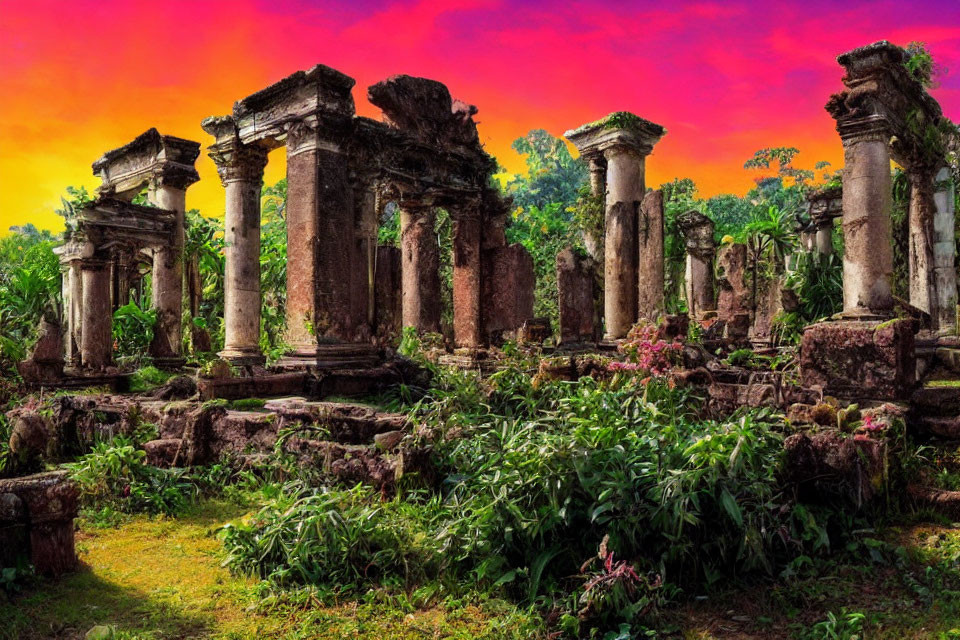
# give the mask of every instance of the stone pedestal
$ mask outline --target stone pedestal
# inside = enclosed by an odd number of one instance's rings
[[[225,308],[224,313],[225,339],[224,348],[218,356],[236,365],[262,365],[266,361],[259,347],[261,306],[260,275],[260,207],[262,174],[267,161],[266,151],[255,147],[236,147],[232,149],[213,149],[211,155],[217,163],[221,179],[226,191],[225,240]]]
[[[154,337],[149,351],[159,365],[177,366],[182,365],[181,350],[181,329],[182,317],[184,222],[186,186],[161,182],[150,194],[151,201],[158,207],[175,212],[176,217],[172,245],[155,249],[152,273],[152,304],[157,313],[157,321],[154,328]]]
[[[404,327],[413,327],[421,332],[440,332],[441,303],[439,271],[439,247],[434,229],[435,213],[431,208],[416,209],[404,208],[400,210],[402,282],[402,322]]]
[[[902,400],[908,398],[915,383],[914,336],[910,320],[898,319],[884,322],[843,320],[819,323],[805,328],[802,338],[800,372],[803,387],[820,389],[826,395],[854,399],[889,400]]]
[[[591,259],[578,257],[569,246],[557,255],[556,262],[558,294],[560,344],[593,342],[597,341],[597,330],[595,324],[596,278],[595,267]]]
[[[82,317],[82,327],[80,349],[81,367],[91,370],[101,370],[112,364],[112,315],[110,305],[110,277],[109,262],[95,260],[84,260],[81,267],[82,287],[83,292],[81,309]]]
[[[843,223],[845,247],[843,270],[844,297],[843,314],[847,317],[887,316],[892,312],[893,304],[890,280],[893,266],[890,216],[892,199],[888,135],[884,131],[871,129],[868,133],[859,132],[844,139],[844,154]]]
[[[652,190],[643,195],[637,222],[638,254],[638,317],[655,323],[664,313],[664,210],[663,193],[659,190]]]
[[[28,541],[28,559],[39,574],[46,576],[57,576],[74,569],[78,565],[74,545],[74,528],[73,521],[77,514],[78,493],[76,485],[69,479],[66,471],[55,471],[17,478],[0,479],[0,541],[8,543]],[[0,550],[0,557],[15,560],[17,548]]]
[[[482,347],[481,322],[481,262],[480,249],[481,233],[479,215],[462,215],[454,218],[453,227],[453,295],[454,339],[457,347],[471,349]]]

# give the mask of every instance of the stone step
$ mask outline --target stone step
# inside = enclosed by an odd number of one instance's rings
[[[960,387],[944,386],[925,386],[916,389],[911,395],[910,403],[913,414],[920,417],[935,416],[953,416],[960,415]]]
[[[956,373],[960,373],[960,349],[947,347],[938,347],[935,352],[935,363],[943,367],[948,370]]]
[[[178,462],[177,458],[182,446],[182,439],[178,438],[167,438],[149,441],[142,445],[146,453],[146,463],[156,467],[167,468],[174,466]]]
[[[921,416],[916,423],[922,432],[931,435],[950,440],[960,440],[960,416]]]

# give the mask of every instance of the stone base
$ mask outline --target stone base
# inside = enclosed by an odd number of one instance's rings
[[[911,320],[897,319],[884,322],[843,320],[819,323],[805,328],[802,338],[800,370],[802,387],[821,389],[825,395],[857,399],[892,400],[909,398],[915,383],[914,335]]]
[[[263,367],[266,362],[266,357],[258,351],[225,350],[218,353],[218,357],[232,365],[239,367],[252,366]]]
[[[186,363],[185,358],[178,356],[170,356],[168,357],[157,357],[153,358],[153,363],[156,368],[165,371],[178,371],[182,369]]]
[[[275,366],[282,369],[340,369],[374,367],[378,365],[381,360],[378,348],[372,345],[366,344],[333,343],[318,345],[315,352],[297,351],[287,355],[278,362]]]
[[[218,398],[230,400],[245,398],[284,395],[298,395],[304,393],[309,375],[305,372],[291,372],[286,373],[224,378],[199,378],[198,383],[198,388],[202,401]]]
[[[44,387],[62,389],[80,389],[96,387],[105,387],[115,392],[121,393],[129,391],[131,373],[110,373],[90,372],[82,369],[66,368],[62,378],[54,383],[39,383],[33,384],[27,383],[27,387]]]

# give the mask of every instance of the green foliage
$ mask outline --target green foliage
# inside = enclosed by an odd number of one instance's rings
[[[122,356],[139,357],[145,354],[153,338],[157,315],[154,309],[143,310],[133,301],[117,309],[114,313],[112,325],[115,355]]]
[[[800,305],[799,312],[802,319],[808,324],[828,317],[840,311],[843,303],[842,260],[834,254],[824,255],[813,252],[803,252],[798,254],[791,270],[785,280],[785,286],[796,293]]]
[[[285,327],[287,248],[286,223],[285,215],[286,209],[287,183],[285,177],[273,185],[264,187],[261,211],[261,247],[260,258],[262,303],[261,310],[261,330],[260,347],[266,353],[279,357],[280,353],[272,353],[278,351],[284,351],[283,334]]]
[[[96,443],[91,452],[74,463],[67,464],[71,477],[80,486],[81,500],[86,507],[98,510],[108,507],[123,513],[149,512],[172,515],[181,512],[187,505],[195,487],[186,479],[186,471],[182,469],[160,469],[144,463],[145,452],[135,447],[133,441],[123,436],[118,436],[111,441]]]
[[[608,384],[586,377],[575,383],[542,381],[535,387],[524,367],[506,367],[486,381],[469,372],[440,370],[437,385],[408,410],[437,436],[435,445],[443,480],[440,494],[413,494],[383,503],[366,489],[322,490],[291,486],[246,524],[228,527],[223,534],[231,568],[270,579],[277,586],[305,583],[340,586],[347,592],[363,592],[371,583],[410,587],[441,577],[476,580],[531,602],[547,597],[566,610],[569,627],[607,628],[619,621],[640,620],[683,587],[714,584],[725,577],[751,571],[771,573],[798,554],[822,548],[824,534],[811,513],[796,506],[780,485],[782,438],[768,413],[744,414],[720,422],[700,418],[696,399],[659,381],[642,386],[637,377],[616,378]],[[583,560],[596,557],[600,547],[601,566],[585,565]]]
[[[551,135],[544,129],[531,130],[525,137],[516,139],[512,145],[513,149],[524,156],[528,173],[515,176],[506,184],[505,192],[513,198],[515,205],[523,208],[534,207],[545,209],[554,204],[559,205],[561,211],[572,205],[577,199],[579,189],[587,182],[588,173],[584,164],[571,156],[565,142]]]
[[[303,584],[335,584],[346,592],[358,591],[371,582],[395,583],[407,587],[418,583],[428,576],[436,576],[444,564],[441,541],[429,533],[434,529],[433,521],[441,511],[440,500],[434,499],[422,504],[400,499],[382,503],[377,501],[370,489],[360,486],[348,490],[312,489],[292,485],[285,488],[275,500],[267,504],[254,518],[255,525],[226,525],[222,531],[224,547],[228,555],[225,562],[235,569],[269,579],[278,585]]]
[[[511,225],[505,230],[508,242],[522,244],[533,258],[535,278],[534,316],[549,317],[555,326],[558,321],[559,315],[557,293],[556,264],[556,256],[567,245],[578,244],[578,239],[570,234],[570,214],[562,210],[560,203],[550,203],[542,209],[534,205],[527,208],[518,207],[513,213]]]
[[[54,312],[59,308],[61,292],[59,262],[53,251],[55,243],[53,236],[48,232],[39,232],[31,224],[19,228],[13,233],[0,239],[0,372],[13,369],[16,362],[23,359],[36,337],[35,333],[37,326],[45,312]]]
[[[936,86],[935,77],[940,71],[940,67],[935,63],[933,58],[925,43],[918,41],[913,41],[907,45],[906,50],[907,56],[903,64],[910,76],[925,88],[933,88]]]
[[[130,385],[130,391],[136,393],[141,393],[152,389],[166,383],[174,374],[160,370],[153,366],[146,366],[138,369],[131,374]]]

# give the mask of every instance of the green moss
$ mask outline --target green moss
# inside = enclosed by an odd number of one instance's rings
[[[232,401],[230,404],[230,408],[237,410],[252,410],[261,409],[266,405],[266,400],[258,398],[245,398]]]
[[[960,380],[950,379],[943,379],[939,380],[930,380],[926,382],[924,386],[932,388],[960,388]]]
[[[230,401],[222,398],[215,398],[206,401],[202,403],[201,408],[202,410],[206,410],[219,407],[226,407],[230,406]]]

